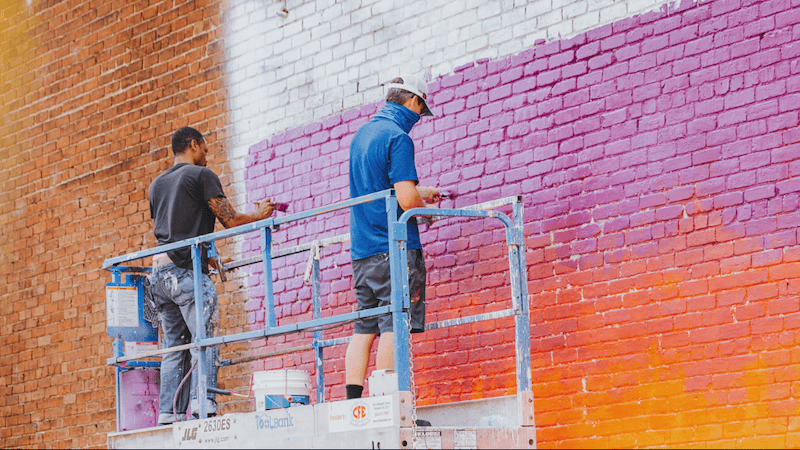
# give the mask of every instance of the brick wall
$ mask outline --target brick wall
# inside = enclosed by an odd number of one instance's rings
[[[3,447],[103,447],[106,433],[115,430],[113,369],[104,365],[112,343],[105,333],[104,286],[110,276],[100,269],[103,259],[154,245],[145,195],[150,179],[170,165],[169,136],[176,127],[192,124],[208,135],[211,165],[235,202],[271,194],[301,210],[347,198],[347,150],[351,134],[377,110],[383,61],[365,48],[405,44],[436,81],[431,87],[437,118],[425,120],[414,129],[421,180],[460,193],[456,207],[521,192],[526,205],[533,358],[539,446],[645,446],[707,443],[714,446],[797,446],[797,395],[798,243],[795,229],[800,188],[797,0],[700,2],[620,21],[661,2],[465,2],[456,10],[425,2],[388,7],[384,2],[289,2],[286,21],[270,15],[279,4],[192,2],[11,1],[0,4],[0,114],[0,348],[0,441]],[[429,270],[430,321],[493,309],[507,298],[502,232],[491,222],[447,221],[422,229]],[[503,320],[414,336],[418,396],[423,404],[514,392],[510,320]],[[219,284],[223,327],[232,333],[263,324],[256,273]],[[310,316],[310,287],[303,284],[304,255],[276,262],[278,315],[281,322]],[[323,250],[323,293],[326,313],[352,310],[348,245]],[[347,231],[346,212],[286,228],[275,236],[282,245]],[[343,347],[326,351],[327,398],[342,398]],[[340,47],[329,62],[352,67],[320,75],[303,65],[333,48],[307,53],[314,38]],[[421,20],[410,11],[417,9],[436,24],[420,24],[415,40],[401,33],[389,39],[383,33],[399,29],[396,19]],[[245,387],[249,366],[222,369],[222,387]],[[294,354],[252,367],[312,366],[310,354]],[[288,73],[299,74],[344,89],[321,94]],[[274,98],[259,89],[279,80],[261,79],[270,74],[282,77]],[[250,409],[250,402],[225,402],[222,412]],[[287,338],[271,340],[265,347],[286,347],[297,342]],[[228,346],[224,357],[249,351],[246,346]],[[327,332],[330,337],[348,335],[346,329]],[[346,57],[362,51],[364,61]],[[445,50],[464,47],[456,57]]]
[[[296,0],[264,2],[233,0],[228,2],[225,17],[228,58],[225,65],[229,83],[228,99],[233,120],[233,140],[229,158],[238,187],[244,184],[245,159],[250,145],[291,129],[382,99],[381,84],[389,81],[400,71],[416,71],[434,77],[453,73],[453,68],[485,58],[496,59],[510,56],[533,46],[537,40],[567,38],[613,21],[658,8],[665,0],[539,0],[535,1],[435,0]]]
[[[424,120],[413,129],[421,181],[457,193],[456,207],[520,193],[526,205],[528,284],[530,293],[533,373],[538,445],[545,446],[639,447],[683,445],[725,447],[794,447],[800,442],[798,411],[797,331],[800,326],[800,250],[796,225],[800,214],[800,4],[795,0],[760,1],[719,0],[695,4],[691,2],[615,22],[569,38],[542,43],[504,59],[465,64],[430,85],[435,118]],[[287,131],[251,147],[245,184],[251,199],[274,195],[301,210],[347,199],[347,154],[352,133],[379,109],[378,102]],[[422,231],[428,268],[429,320],[498,309],[508,298],[503,230],[490,222],[457,221],[439,222]],[[413,338],[418,400],[424,404],[514,393],[513,330],[510,319],[493,322],[426,333]],[[279,323],[310,317],[310,288],[302,284],[305,256],[276,261],[276,307]],[[323,251],[323,308],[329,313],[353,310],[347,244]],[[282,246],[348,231],[348,214],[334,214],[280,230],[274,237]],[[326,397],[343,398],[343,347],[326,352]],[[255,369],[291,366],[314,370],[310,355],[296,355],[255,365]],[[250,321],[263,323],[258,272],[251,275]],[[293,338],[266,343],[272,348],[290,345]],[[347,328],[327,336],[348,335]]]
[[[45,2],[7,1],[0,4],[1,60],[0,184],[0,370],[0,447],[64,448],[106,447],[106,432],[116,431],[114,369],[104,364],[111,353],[111,339],[107,337],[104,290],[110,274],[100,269],[103,259],[155,245],[146,197],[148,182],[172,163],[169,137],[177,127],[192,124],[209,136],[210,166],[222,175],[226,190],[232,190],[224,155],[228,139],[228,121],[225,115],[219,4],[215,2],[141,2],[95,1]],[[218,289],[236,290],[235,281]],[[230,295],[222,295],[221,302],[230,303]]]

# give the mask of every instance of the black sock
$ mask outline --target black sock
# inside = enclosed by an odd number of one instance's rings
[[[347,383],[346,388],[347,399],[360,398],[361,398],[363,390],[363,386],[356,385],[352,384],[348,384]]]

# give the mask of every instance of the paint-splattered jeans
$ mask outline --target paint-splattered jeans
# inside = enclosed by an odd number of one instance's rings
[[[166,348],[191,343],[197,324],[194,296],[193,271],[180,268],[171,263],[156,268],[151,276],[151,287],[154,301],[161,317],[163,347]],[[185,382],[175,398],[179,385],[197,358],[198,349],[194,349],[164,354],[162,358],[160,378],[159,423],[171,423],[177,420],[184,420],[191,392],[192,411],[197,412],[200,404],[197,402],[198,368],[192,372],[191,383]],[[204,273],[201,277],[203,297],[203,307],[206,337],[213,337],[216,326],[218,301],[216,289],[210,277]],[[216,388],[217,376],[217,367],[215,363],[218,356],[218,348],[208,348],[206,352],[205,373],[207,377],[207,386]],[[207,394],[206,413],[216,414],[215,394]],[[177,410],[173,412],[173,401]]]

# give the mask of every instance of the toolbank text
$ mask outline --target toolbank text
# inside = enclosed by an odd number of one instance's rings
[[[263,415],[256,416],[257,428],[258,430],[269,429],[275,429],[293,427],[294,425],[292,416],[287,414],[287,417],[272,417],[267,415]]]

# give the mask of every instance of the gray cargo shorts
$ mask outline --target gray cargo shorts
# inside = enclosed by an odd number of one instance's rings
[[[391,304],[391,280],[389,258],[389,253],[382,253],[366,258],[352,261],[352,266],[356,297],[358,305],[357,310],[364,310]],[[426,269],[422,249],[407,250],[408,260],[411,324],[411,333],[417,333],[423,332],[425,328],[425,293]],[[354,334],[379,334],[393,331],[392,315],[381,316],[362,319],[356,322],[354,328]]]

